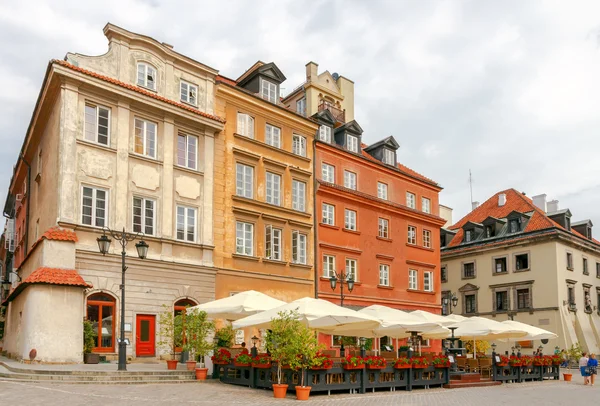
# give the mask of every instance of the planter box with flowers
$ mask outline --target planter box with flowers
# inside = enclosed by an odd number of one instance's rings
[[[496,362],[496,365],[499,367],[504,367],[508,365],[509,363],[509,359],[507,356],[499,355],[498,356],[500,360],[499,362]]]
[[[394,367],[396,369],[410,369],[412,366],[411,360],[409,358],[403,357],[401,357],[395,360]]]
[[[248,354],[241,353],[234,358],[234,365],[238,367],[249,367],[253,360],[251,356]]]
[[[450,367],[450,363],[448,357],[444,356],[437,356],[433,358],[432,362],[435,368],[446,368]]]
[[[533,357],[527,356],[521,356],[521,366],[528,367],[532,365],[533,363]]]
[[[364,367],[364,360],[362,357],[358,356],[351,356],[349,355],[344,358],[343,358],[341,362],[344,369],[348,370],[352,370],[363,369]]]
[[[513,367],[520,367],[522,364],[522,360],[519,358],[515,356],[510,356],[509,360],[509,364]]]
[[[367,369],[375,370],[376,369],[383,369],[386,367],[387,363],[385,359],[385,358],[378,356],[369,356],[364,359],[364,364],[366,365]]]
[[[429,365],[429,361],[424,357],[413,357],[412,359],[411,357],[412,368],[419,368],[423,369],[428,367]]]
[[[316,355],[314,361],[314,365],[309,369],[316,370],[327,370],[332,368],[333,366],[333,361],[332,361],[330,356],[319,351]]]
[[[211,359],[214,365],[227,365],[232,362],[231,361],[232,359],[231,354],[228,350],[224,348],[220,348],[215,355],[211,356]]]
[[[258,368],[264,369],[268,369],[272,367],[271,358],[268,354],[259,354],[257,357],[253,358],[251,363],[253,367]]]
[[[552,357],[550,356],[535,356],[533,360],[533,365],[536,366],[551,366],[553,362]]]
[[[561,365],[563,361],[562,357],[559,355],[553,355],[552,357],[551,355],[552,365]]]

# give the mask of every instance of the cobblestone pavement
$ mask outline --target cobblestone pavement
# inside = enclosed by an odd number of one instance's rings
[[[242,404],[246,405],[289,404],[296,402],[295,397],[289,394],[286,400],[274,399],[270,390],[256,390],[213,382],[184,384],[112,385],[75,385],[0,381],[0,394],[1,404],[44,405],[49,406],[84,405],[88,406],[125,405],[213,405]],[[567,383],[546,381],[520,384],[508,384],[500,386],[480,388],[415,390],[411,392],[379,392],[362,395],[339,394],[330,396],[324,395],[311,395],[311,400],[302,404],[315,405],[358,405],[362,406],[373,405],[381,406],[388,405],[432,406],[507,405],[574,405],[597,404],[600,397],[600,383],[594,387],[584,386],[578,382]]]

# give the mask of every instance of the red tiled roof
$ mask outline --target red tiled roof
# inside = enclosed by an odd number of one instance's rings
[[[216,77],[216,81],[217,81],[230,84],[230,85],[235,86],[237,85],[237,82],[234,80],[227,77],[221,75],[217,75]]]
[[[44,267],[40,267],[27,277],[22,283],[25,284],[48,284],[61,285],[76,286],[89,288],[93,285],[87,284],[75,269],[64,269]]]
[[[513,238],[506,240],[504,239],[500,241],[485,243],[484,247],[487,248],[492,247],[499,246],[508,242],[512,243],[533,238],[535,238],[559,233],[555,230],[549,230],[547,231],[543,231],[534,235],[526,235],[516,236]],[[475,251],[482,248],[482,245],[475,245],[473,246],[466,246],[463,248],[454,249],[448,253],[454,254],[472,251]]]
[[[62,229],[58,227],[53,227],[48,230],[42,235],[41,239],[54,240],[67,241],[78,242],[78,237],[74,231]]]
[[[139,87],[97,73],[92,71],[75,66],[63,60],[52,60],[52,63],[55,63],[73,70],[125,88],[172,105],[193,113],[216,121],[221,123],[225,123],[225,119],[217,116],[206,113],[187,105],[163,97]]]

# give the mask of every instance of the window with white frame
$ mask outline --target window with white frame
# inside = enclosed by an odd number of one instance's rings
[[[305,116],[306,114],[306,98],[301,98],[303,99],[297,100],[296,105],[296,109],[297,113]]]
[[[251,138],[254,138],[254,118],[248,114],[242,113],[237,113],[237,134]]]
[[[357,281],[357,261],[354,259],[348,259],[348,257],[345,261],[345,265],[346,265],[345,269],[345,273],[347,277],[347,279],[351,279],[355,281]]]
[[[431,213],[431,206],[430,199],[423,197],[422,198],[422,211],[425,213]]]
[[[433,272],[429,271],[425,271],[427,272],[424,272],[424,291],[429,292],[433,292]]]
[[[195,136],[179,133],[178,136],[177,159],[177,165],[185,167],[195,170],[197,169],[198,140],[199,139]]]
[[[334,276],[335,268],[335,256],[329,255],[323,255],[323,276],[329,278],[333,276]]]
[[[275,205],[280,205],[281,195],[281,176],[275,173],[267,172],[266,175],[266,202]]]
[[[390,285],[389,276],[389,269],[390,269],[389,265],[385,264],[380,264],[379,267],[379,285],[384,286],[388,286]]]
[[[418,275],[418,271],[413,269],[410,269],[409,272],[409,289],[413,290],[417,290],[418,288],[418,279],[417,281]]]
[[[322,180],[326,182],[333,183],[335,183],[335,170],[333,166],[325,163],[322,163]]]
[[[150,65],[146,63],[137,63],[137,84],[144,87],[152,90],[156,90],[156,69]]]
[[[322,223],[325,224],[330,225],[334,225],[335,223],[335,208],[334,206],[329,204],[323,203],[322,206]]]
[[[292,152],[297,155],[304,157],[306,157],[306,138],[302,136],[297,134],[293,134],[293,137]]]
[[[236,163],[236,195],[248,198],[253,198],[253,191],[254,169],[252,166],[247,165],[240,163]]]
[[[423,230],[423,246],[426,248],[431,248],[431,231],[427,230]]]
[[[293,180],[292,183],[292,209],[304,212],[305,211],[306,189],[306,183],[301,181]]]
[[[196,241],[196,228],[197,209],[195,208],[177,205],[176,210],[177,215],[176,224],[176,236],[178,240],[192,242]]]
[[[413,193],[407,192],[406,195],[406,205],[411,208],[415,209],[416,207],[415,195]]]
[[[238,221],[236,223],[236,253],[242,255],[253,256],[253,249],[254,225],[250,223]]]
[[[197,105],[197,100],[198,88],[197,86],[182,80],[180,83],[180,93],[181,101],[195,106]]]
[[[390,165],[394,165],[395,161],[395,152],[389,149],[385,148],[383,150],[383,163]]]
[[[378,221],[378,236],[382,238],[389,238],[389,219],[379,218]]]
[[[302,264],[306,264],[307,260],[307,235],[299,232],[300,231],[292,231],[292,259],[293,263]]]
[[[133,196],[133,231],[136,233],[142,233],[146,235],[154,235],[155,223],[155,200]]]
[[[268,224],[265,229],[265,258],[273,260],[281,260],[282,258],[281,251],[282,253],[282,239],[281,241],[282,230],[274,227]]]
[[[344,173],[344,186],[349,189],[356,190],[357,186],[357,177],[356,173],[345,170]]]
[[[319,128],[319,140],[329,143],[333,142],[332,141],[332,128],[328,126],[322,124]]]
[[[156,149],[157,127],[155,123],[146,120],[135,118],[134,122],[135,128],[135,138],[134,149],[135,153],[147,156],[151,158],[156,158]]]
[[[265,140],[266,144],[270,145],[277,148],[280,148],[281,142],[281,129],[272,125],[268,124],[266,124],[265,135]]]
[[[357,213],[353,210],[345,209],[345,229],[350,230],[356,231],[357,227],[356,220]]]
[[[408,244],[416,244],[416,227],[412,226],[408,226]]]
[[[108,192],[103,189],[86,186],[82,186],[82,215],[81,220],[82,224],[98,227],[105,227],[108,223]]]
[[[388,185],[384,183],[380,182],[378,182],[377,185],[377,194],[378,198],[385,200],[389,199],[388,198]]]
[[[261,95],[263,99],[267,100],[272,103],[277,103],[277,84],[273,83],[261,78],[260,80],[261,82]]]
[[[354,136],[348,134],[347,136],[346,134],[346,147],[349,151],[353,152],[358,153],[358,138]]]
[[[110,121],[110,109],[102,106],[86,103],[85,108],[85,123],[84,138],[88,141],[96,142],[96,143],[104,145],[109,145]]]

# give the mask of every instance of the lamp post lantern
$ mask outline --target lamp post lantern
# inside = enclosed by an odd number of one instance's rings
[[[340,299],[341,305],[343,308],[344,294],[344,284],[348,284],[347,285],[348,292],[352,292],[354,285],[354,278],[347,274],[342,270],[339,274],[333,270],[333,274],[330,278],[330,284],[332,291],[335,291],[338,281],[340,286]],[[343,341],[342,340],[340,350],[340,356],[343,357],[345,356],[345,350]]]
[[[445,309],[447,308],[450,314],[454,313],[453,312],[453,308],[455,308],[458,304],[459,299],[458,298],[455,293],[447,292],[447,293],[442,299],[442,303]]]
[[[251,356],[253,357],[257,357],[258,355],[258,350],[256,346],[256,345],[259,340],[259,339],[255,334],[251,339],[253,346],[251,350]]]
[[[120,286],[121,292],[121,310],[120,327],[121,333],[118,342],[118,371],[126,371],[126,351],[125,330],[125,273],[127,269],[125,264],[126,250],[127,243],[139,238],[141,240],[135,246],[140,259],[146,259],[149,246],[142,238],[141,233],[132,234],[126,232],[124,227],[122,231],[114,231],[104,226],[102,236],[97,239],[99,250],[105,256],[109,251],[112,240],[106,236],[107,231],[121,246],[122,282]]]

